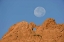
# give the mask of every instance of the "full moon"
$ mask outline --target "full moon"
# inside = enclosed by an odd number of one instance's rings
[[[43,7],[36,7],[34,10],[34,15],[37,17],[43,17],[45,15],[46,11]]]

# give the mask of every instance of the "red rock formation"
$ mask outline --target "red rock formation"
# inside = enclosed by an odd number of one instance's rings
[[[56,24],[55,20],[51,18],[48,18],[50,19],[45,20],[42,25],[38,26],[36,26],[32,21],[29,25],[26,21],[24,21],[17,23],[10,27],[10,28],[6,34],[4,35],[0,41],[1,42],[64,42],[64,24]],[[36,31],[33,31],[33,28],[36,28]]]

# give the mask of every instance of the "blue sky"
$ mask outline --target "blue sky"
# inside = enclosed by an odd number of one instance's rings
[[[33,22],[38,25],[43,23],[45,19],[46,20],[48,18],[54,18],[55,19],[57,23],[64,23],[64,0],[0,0],[0,38],[8,31],[9,27],[18,22],[22,21],[26,21],[30,23],[31,22]],[[46,11],[46,13],[43,17],[39,17],[41,18],[35,16],[34,13],[34,9],[37,7],[39,7],[37,6],[44,7]]]

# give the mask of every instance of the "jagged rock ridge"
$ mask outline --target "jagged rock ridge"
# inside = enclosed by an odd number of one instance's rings
[[[29,22],[24,21],[17,23],[10,27],[10,28],[6,34],[4,35],[0,41],[1,42],[64,42],[64,24],[56,24],[55,20],[51,18],[49,18],[45,20],[42,25],[37,26],[37,25],[32,22],[29,24],[27,23]],[[36,28],[36,31],[33,31],[33,28]]]

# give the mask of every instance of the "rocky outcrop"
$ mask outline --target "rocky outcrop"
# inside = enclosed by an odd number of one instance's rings
[[[32,22],[29,24],[27,23],[29,22],[24,21],[17,23],[10,27],[8,31],[2,38],[0,41],[1,42],[64,42],[64,24],[56,24],[55,20],[51,18],[49,18],[45,20],[42,25],[37,26],[37,25]],[[37,28],[36,29],[34,32],[33,28]]]

